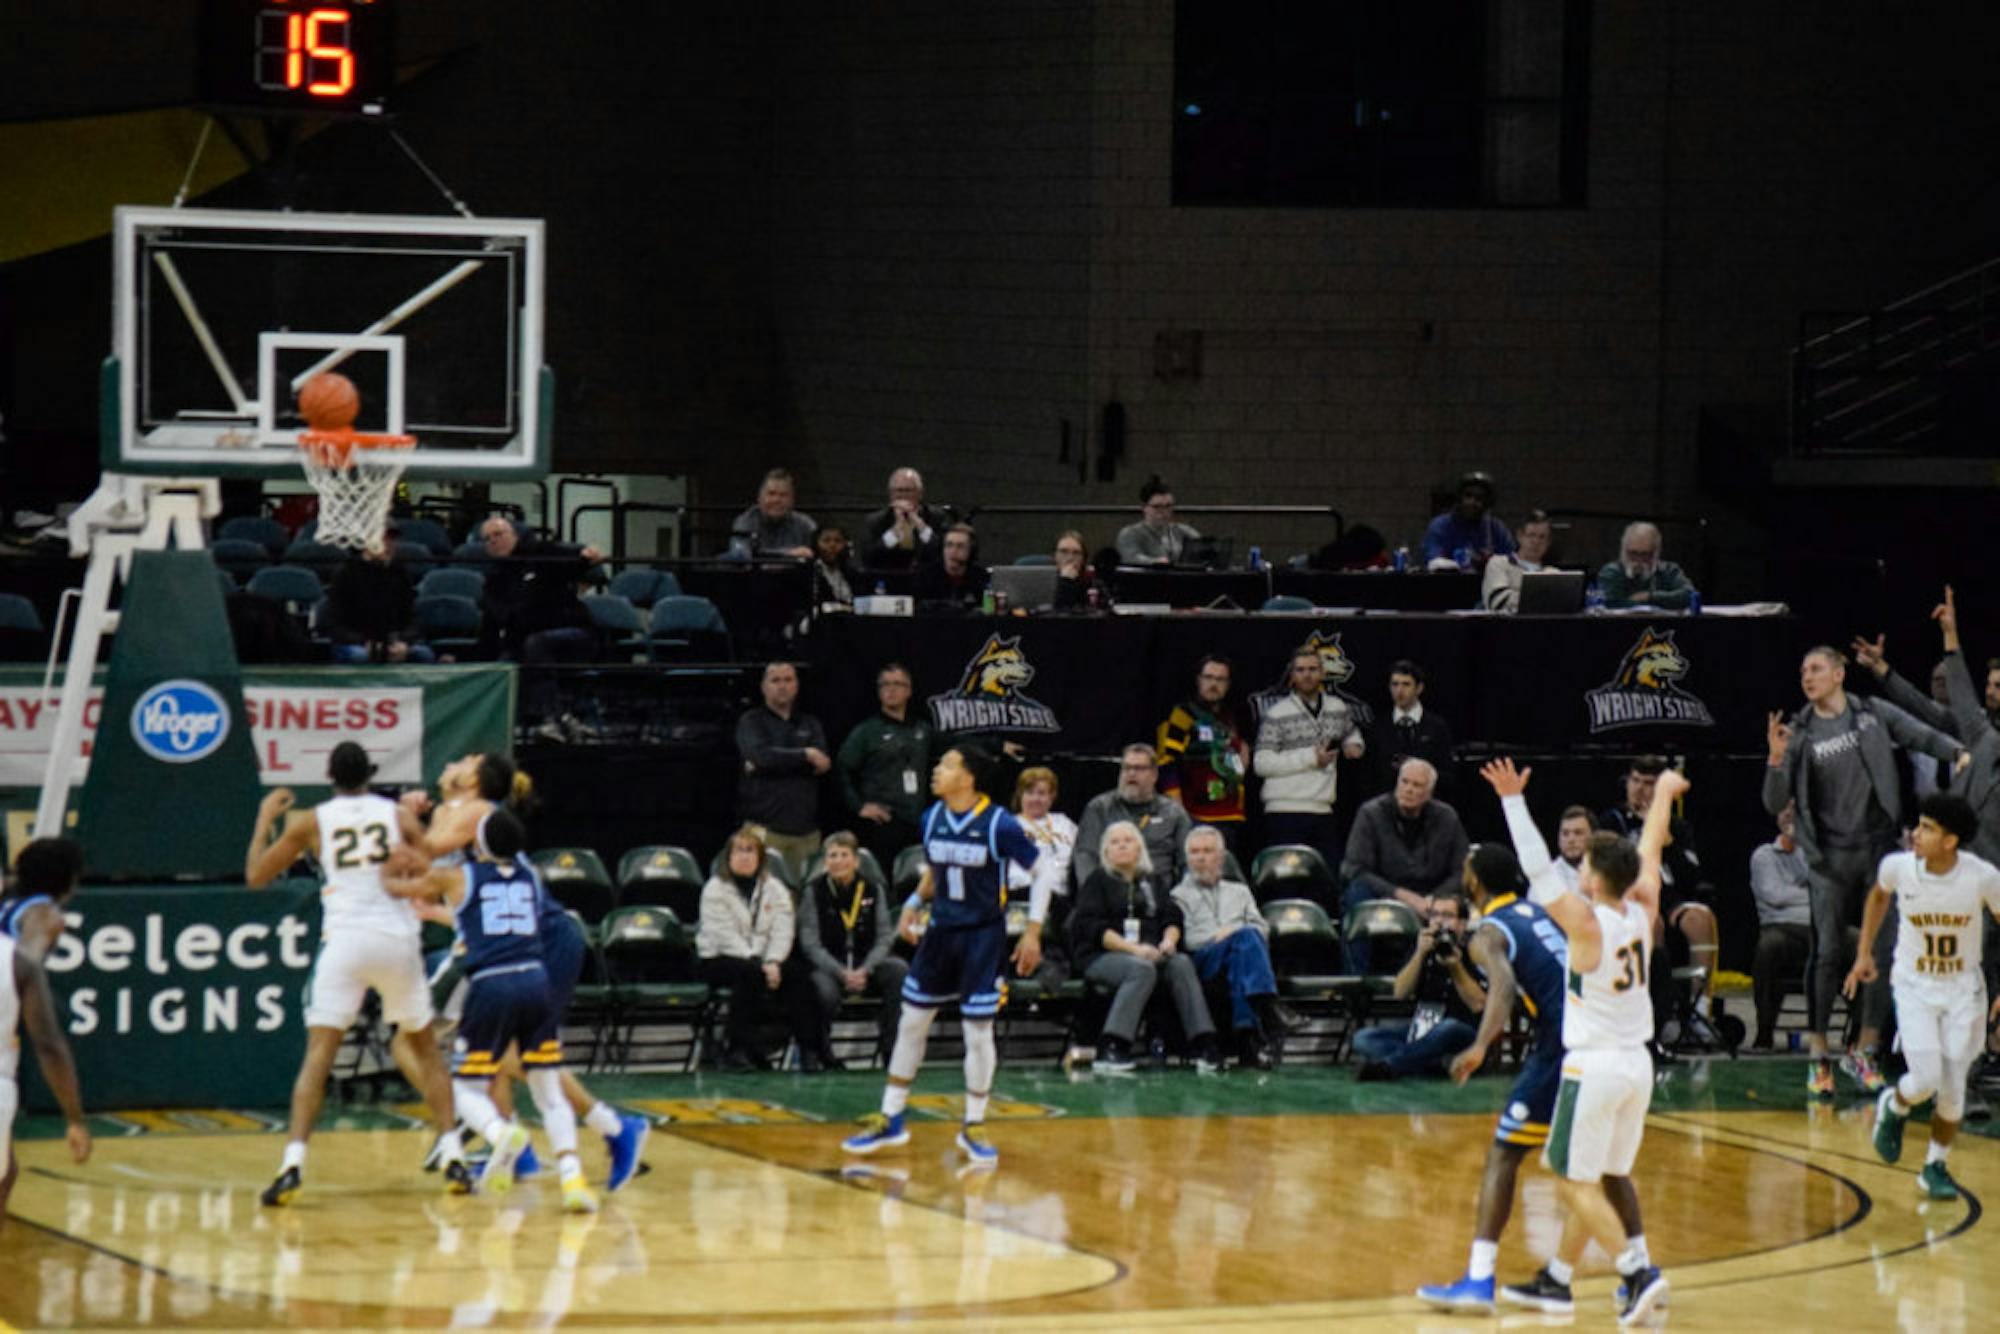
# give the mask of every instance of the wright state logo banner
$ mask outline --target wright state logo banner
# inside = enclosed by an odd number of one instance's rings
[[[1665,725],[1712,728],[1716,725],[1707,704],[1679,683],[1691,672],[1692,664],[1674,642],[1674,631],[1663,632],[1648,626],[1622,659],[1612,681],[1585,693],[1590,733],[1598,734],[1628,727]]]
[[[994,731],[1058,733],[1063,729],[1053,709],[1023,693],[1035,676],[1035,669],[1020,646],[1020,636],[1008,638],[993,633],[968,662],[955,689],[928,698],[933,721],[941,733],[962,733]]]

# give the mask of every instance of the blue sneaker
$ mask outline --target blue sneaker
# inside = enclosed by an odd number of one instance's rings
[[[842,1141],[842,1148],[849,1153],[870,1154],[880,1149],[906,1145],[910,1138],[902,1112],[892,1117],[879,1113],[869,1113],[861,1119],[862,1130]]]
[[[999,1155],[996,1147],[992,1144],[984,1125],[977,1123],[968,1123],[963,1125],[956,1138],[956,1147],[967,1156],[970,1166],[977,1167],[997,1166]]]
[[[1467,1275],[1448,1285],[1428,1285],[1420,1287],[1416,1294],[1419,1299],[1437,1309],[1474,1312],[1490,1314],[1495,1310],[1495,1283],[1494,1278],[1474,1279]]]
[[[611,1164],[606,1188],[608,1193],[615,1192],[630,1180],[637,1170],[643,1149],[650,1132],[650,1123],[646,1118],[632,1114],[620,1114],[621,1128],[618,1134],[606,1138]]]
[[[522,1149],[515,1161],[513,1174],[516,1181],[529,1179],[539,1174],[542,1168],[531,1145]]]

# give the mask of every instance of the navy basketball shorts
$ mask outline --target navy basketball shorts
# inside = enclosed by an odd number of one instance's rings
[[[1529,1148],[1540,1148],[1546,1144],[1562,1078],[1562,1049],[1559,1041],[1537,1041],[1509,1093],[1496,1126],[1495,1138],[1498,1143]]]
[[[1003,972],[1009,953],[1005,919],[991,922],[967,927],[931,927],[922,939],[903,986],[902,997],[905,1004],[933,1008],[958,1000],[962,1017],[969,1019],[992,1018],[1000,1009],[1004,990]]]
[[[454,1047],[453,1076],[468,1079],[489,1078],[499,1072],[501,1060],[510,1044],[518,1042],[524,1055],[536,1049],[536,1041],[547,1029],[553,1013],[547,974],[539,962],[502,965],[472,977]]]

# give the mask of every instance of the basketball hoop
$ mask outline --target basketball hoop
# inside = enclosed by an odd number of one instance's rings
[[[358,433],[350,430],[300,432],[299,443],[304,474],[320,497],[316,540],[353,549],[380,550],[390,504],[395,485],[408,464],[416,440],[413,436]]]

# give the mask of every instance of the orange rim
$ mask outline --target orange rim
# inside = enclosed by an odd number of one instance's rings
[[[417,442],[414,436],[355,432],[351,430],[301,432],[298,439],[299,447],[324,466],[345,468],[354,449],[375,450],[399,450],[412,448]]]

